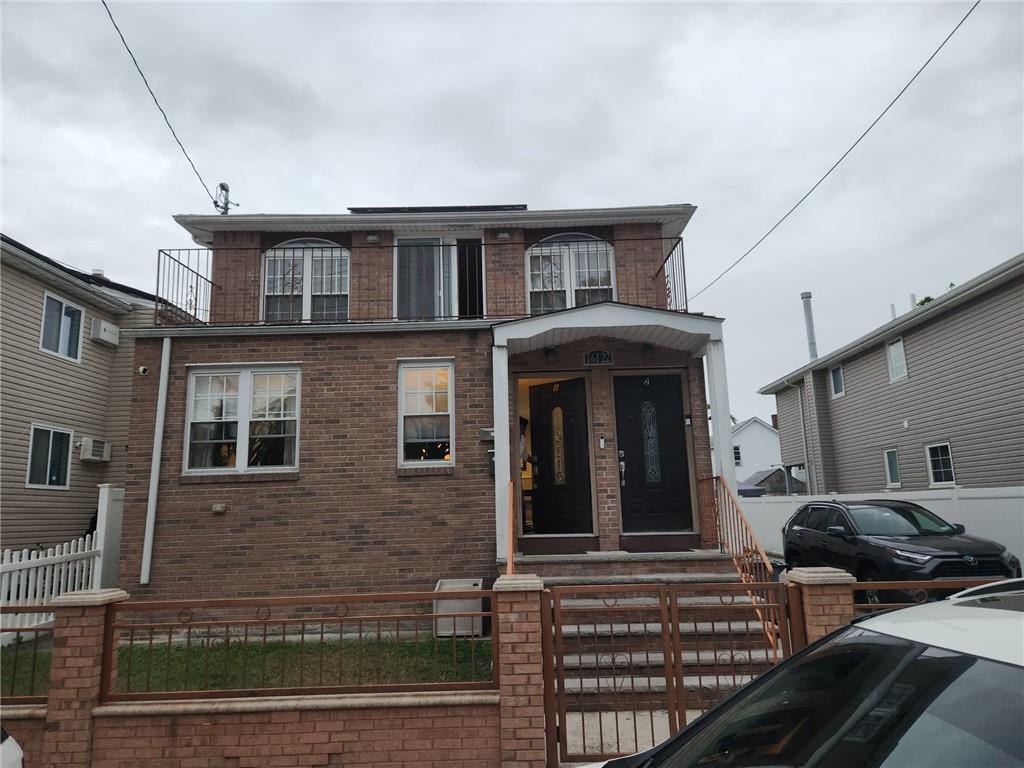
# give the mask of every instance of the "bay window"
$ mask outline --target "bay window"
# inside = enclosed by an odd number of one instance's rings
[[[530,247],[527,253],[528,299],[530,314],[541,314],[614,299],[614,252],[610,243],[592,236],[572,233],[550,237]]]
[[[194,471],[237,472],[297,468],[300,372],[293,369],[255,367],[234,370],[196,371],[190,377],[188,411],[187,470]]]

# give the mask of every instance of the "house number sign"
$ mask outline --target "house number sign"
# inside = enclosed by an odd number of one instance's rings
[[[593,350],[585,353],[583,362],[585,366],[600,366],[613,364],[613,356],[609,351],[601,350]]]

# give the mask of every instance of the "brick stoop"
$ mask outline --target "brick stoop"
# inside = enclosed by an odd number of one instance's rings
[[[534,574],[542,578],[547,586],[589,583],[594,584],[708,582],[739,581],[738,575],[730,556],[714,550],[694,550],[683,552],[628,553],[616,551],[566,555],[515,555],[516,572]],[[498,562],[499,573],[504,571],[505,562]]]

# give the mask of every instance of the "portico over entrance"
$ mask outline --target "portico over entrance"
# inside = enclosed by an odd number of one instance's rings
[[[709,423],[730,425],[721,318],[607,302],[497,324],[493,329],[493,371],[496,555],[503,560],[510,551],[528,554],[565,554],[598,551],[667,551],[718,547]],[[717,470],[735,487],[730,432],[726,427],[714,447]]]

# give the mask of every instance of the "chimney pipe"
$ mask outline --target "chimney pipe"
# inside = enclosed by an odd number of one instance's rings
[[[890,304],[891,319],[895,320],[897,317],[896,305],[893,303]]]
[[[810,360],[813,361],[818,358],[811,301],[812,296],[811,292],[802,292],[801,297],[803,304],[808,350]]]
[[[910,309],[912,310],[917,307],[917,298],[916,293],[910,293]]]

